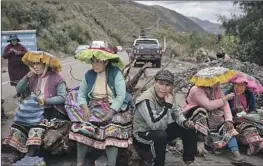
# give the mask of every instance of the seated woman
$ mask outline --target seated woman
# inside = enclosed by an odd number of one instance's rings
[[[237,130],[240,134],[238,138],[240,143],[244,145],[248,145],[250,147],[246,150],[248,155],[256,154],[260,152],[263,152],[263,123],[258,121],[258,122],[250,120],[242,116],[246,114],[250,115],[252,114],[258,116],[257,114],[256,103],[256,99],[254,95],[247,87],[247,83],[245,82],[239,83],[241,82],[237,83],[234,83],[232,87],[228,90],[224,94],[234,93],[235,95],[233,99],[228,101],[233,115],[234,117],[234,126],[235,124]]]
[[[70,133],[69,138],[78,142],[77,147],[77,165],[80,166],[84,165],[84,161],[88,150],[95,149],[100,151],[105,149],[108,160],[108,166],[115,166],[119,148],[127,148],[132,142],[132,127],[131,122],[132,118],[131,111],[128,106],[128,102],[125,102],[126,93],[126,89],[124,77],[119,68],[113,65],[117,63],[123,66],[123,63],[118,56],[102,49],[89,49],[81,52],[76,58],[92,64],[92,69],[87,72],[84,77],[79,88],[78,97],[78,102],[79,106],[74,107],[76,108],[80,107],[83,112],[82,119],[73,123]],[[88,158],[91,165],[95,162],[94,158],[91,159],[92,154],[90,152]],[[84,60],[85,56],[89,60]],[[80,112],[82,111],[74,110]],[[92,54],[92,56],[88,55]]]
[[[200,131],[205,137],[205,141],[206,145],[210,147],[214,150],[221,149],[227,145],[235,157],[232,162],[236,163],[243,162],[242,158],[239,151],[237,142],[234,136],[238,133],[234,129],[231,111],[227,101],[233,98],[233,94],[229,94],[225,96],[223,92],[220,87],[220,79],[217,79],[215,75],[213,79],[213,76],[207,76],[211,73],[215,73],[219,71],[216,70],[225,70],[220,68],[209,68],[201,72],[196,74],[196,76],[201,77],[202,74],[206,77],[200,81],[195,81],[191,81],[196,84],[191,87],[187,95],[186,100],[186,104],[183,110],[186,117],[187,118],[195,122],[195,126],[196,130]],[[207,78],[214,80],[218,80],[218,83],[204,83],[208,80]]]
[[[52,55],[41,51],[42,52],[27,52],[22,59],[24,63],[30,67],[31,71],[25,76],[20,80],[16,88],[18,93],[23,93],[30,92],[26,94],[29,95],[33,93],[39,95],[37,100],[44,109],[44,118],[49,121],[54,118],[61,119],[68,119],[64,108],[64,104],[66,97],[66,85],[64,80],[58,73],[61,69],[60,63],[58,59]],[[45,123],[41,121],[38,125],[28,126],[16,123],[13,123],[11,127],[10,133],[3,143],[12,147],[16,149],[19,154],[23,154],[27,153],[30,157],[36,155],[39,150],[41,143],[42,139],[41,138],[46,128]],[[24,104],[24,102],[21,103]]]

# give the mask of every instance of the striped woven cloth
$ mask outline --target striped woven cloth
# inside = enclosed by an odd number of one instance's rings
[[[68,116],[72,122],[82,122],[83,111],[81,107],[79,105],[77,101],[78,91],[74,90],[73,89],[70,93],[69,91],[66,101],[65,108],[68,115]],[[109,109],[109,104],[105,102],[104,101],[104,100],[95,100],[89,103],[89,108],[92,113],[92,115],[89,120],[89,121],[94,122],[101,122],[103,117],[107,114],[107,112]],[[101,109],[102,108],[104,109]]]
[[[72,90],[72,91],[68,93],[65,105],[66,113],[67,111],[68,116],[72,122],[77,122],[82,121],[83,112],[77,101],[78,93],[78,91],[76,90]]]

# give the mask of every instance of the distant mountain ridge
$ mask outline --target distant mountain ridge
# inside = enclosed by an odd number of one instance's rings
[[[217,34],[222,34],[224,30],[222,29],[220,24],[214,23],[207,20],[203,20],[199,18],[195,17],[187,17],[190,19],[198,25],[202,27],[205,30],[210,33]]]
[[[107,41],[113,45],[130,45],[138,36],[141,28],[153,28],[158,26],[159,29],[171,30],[181,32],[193,32],[193,31],[205,33],[207,32],[199,25],[187,17],[172,10],[159,6],[149,6],[140,4],[132,1],[118,0],[77,0],[73,1],[51,0],[43,0],[39,1],[33,0],[28,0],[18,5],[16,1],[3,1],[1,4],[1,14],[2,16],[1,27],[3,31],[18,30],[37,29],[37,43],[39,48],[43,50],[54,50],[68,53],[72,53],[78,45],[87,44],[94,40],[103,40]]]
[[[192,31],[204,32],[205,34],[205,30],[198,24],[193,21],[187,17],[173,10],[168,9],[164,7],[157,5],[153,5],[152,8],[155,13],[161,18],[167,22],[169,24],[173,26],[176,30],[181,31],[187,32]]]

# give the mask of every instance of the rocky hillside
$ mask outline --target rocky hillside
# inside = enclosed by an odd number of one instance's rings
[[[222,29],[220,24],[218,24],[211,22],[207,20],[202,20],[196,17],[189,17],[190,19],[198,25],[202,27],[205,30],[210,33],[215,34],[221,34],[223,33],[223,29]]]
[[[43,0],[39,1],[33,0],[23,0],[23,3],[17,4],[17,1],[6,1],[2,2],[1,15],[2,13],[2,30],[10,30],[37,29],[38,43],[39,48],[43,50],[61,52],[71,54],[78,44],[87,44],[94,40],[106,40],[115,45],[116,44],[128,45],[137,37],[140,28],[155,27],[158,19],[159,21],[159,29],[171,29],[178,31],[191,32],[189,31],[205,32],[202,28],[186,17],[175,12],[162,7],[157,6],[151,7],[139,4],[134,2],[121,0],[77,0],[73,1],[65,0]]]

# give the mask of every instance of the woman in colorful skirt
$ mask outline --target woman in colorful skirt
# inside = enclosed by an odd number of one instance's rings
[[[132,128],[131,124],[132,116],[127,97],[124,77],[120,69],[125,66],[120,58],[115,54],[113,54],[104,49],[90,49],[81,52],[75,56],[76,58],[82,61],[92,64],[92,69],[87,72],[84,77],[79,88],[77,99],[78,104],[75,103],[73,107],[68,107],[68,104],[74,102],[71,98],[67,102],[66,109],[71,120],[74,121],[70,133],[69,138],[78,142],[77,147],[77,165],[82,166],[88,151],[92,149],[105,150],[108,159],[107,164],[109,166],[115,166],[119,148],[127,148],[132,142]],[[95,159],[91,159],[91,153],[88,153],[89,164],[94,165]]]
[[[234,124],[237,130],[241,134],[237,138],[241,144],[250,146],[247,150],[247,154],[250,155],[259,153],[263,151],[263,116],[259,114],[256,105],[256,99],[254,93],[258,93],[258,94],[263,92],[263,88],[261,84],[257,80],[250,76],[244,73],[240,73],[228,82],[233,83],[230,89],[226,91],[225,95],[226,94],[234,93],[235,95],[233,99],[228,101],[234,118]]]
[[[197,131],[205,136],[205,141],[206,145],[207,145],[215,150],[223,148],[227,146],[233,154],[235,158],[232,162],[237,163],[244,162],[240,154],[235,136],[238,134],[234,128],[232,118],[231,110],[228,104],[228,100],[230,100],[234,97],[232,93],[225,96],[223,92],[220,87],[220,83],[225,83],[231,78],[235,75],[235,72],[225,68],[219,67],[210,67],[199,71],[198,73],[194,75],[191,81],[194,85],[190,89],[187,95],[186,102],[187,103],[183,111],[186,117],[187,118],[195,122],[195,127]]]
[[[32,96],[31,94],[37,95],[36,101],[31,101],[29,102],[27,98],[21,103],[18,111],[20,116],[16,114],[14,122],[11,126],[10,134],[5,139],[3,143],[12,147],[16,149],[16,152],[20,152],[17,154],[23,154],[16,157],[22,156],[22,155],[27,153],[27,155],[32,156],[38,155],[39,150],[42,143],[42,136],[46,129],[46,122],[52,120],[53,118],[62,119],[68,119],[65,110],[64,105],[67,93],[66,89],[66,85],[64,79],[57,73],[61,70],[61,66],[59,60],[54,56],[48,53],[40,51],[42,52],[27,52],[22,59],[23,62],[30,67],[31,71],[19,81],[16,88],[18,93],[22,93],[27,92],[28,96]],[[42,115],[36,114],[36,117],[32,116],[40,110],[44,110],[42,114],[44,118],[38,123],[34,118],[38,118]],[[29,112],[35,110],[30,116]],[[38,112],[40,114],[42,112]]]

